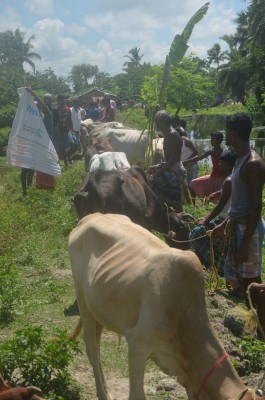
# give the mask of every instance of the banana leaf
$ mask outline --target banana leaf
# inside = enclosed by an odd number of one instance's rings
[[[159,100],[159,104],[162,108],[164,106],[165,94],[167,87],[169,79],[170,69],[170,63],[169,58],[167,55],[164,67],[163,75],[163,79],[160,91]]]
[[[189,46],[188,47],[187,43],[192,33],[194,27],[206,14],[208,10],[210,2],[208,2],[198,10],[192,17],[187,24],[183,31],[181,35],[177,34],[174,39],[171,45],[169,53],[170,64],[176,66],[177,63],[181,61],[185,54]]]

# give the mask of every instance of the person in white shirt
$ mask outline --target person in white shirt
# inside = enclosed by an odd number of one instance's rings
[[[81,151],[80,133],[81,121],[82,121],[81,114],[80,110],[78,106],[78,102],[77,100],[73,100],[73,105],[70,109],[71,111],[71,116],[73,128],[74,133],[76,137],[78,147],[78,151]]]
[[[116,113],[117,107],[116,103],[114,99],[111,99],[110,102],[110,106],[113,107],[114,111],[114,120],[116,120]]]

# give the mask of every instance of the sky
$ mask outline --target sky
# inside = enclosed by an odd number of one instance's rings
[[[85,63],[98,66],[100,71],[108,73],[112,76],[122,72],[123,64],[127,59],[123,57],[134,47],[140,48],[140,52],[143,56],[142,61],[149,62],[153,65],[163,63],[168,52],[175,35],[180,34],[191,17],[199,8],[205,4],[206,0],[141,0],[0,0],[0,27],[2,33],[8,30],[13,31],[17,28],[26,33],[25,40],[29,39],[32,34],[36,37],[32,42],[34,47],[33,51],[37,53],[42,57],[41,61],[33,60],[38,71],[43,71],[51,67],[58,76],[67,77],[73,65]],[[235,26],[234,21],[238,13],[247,7],[249,1],[239,0],[212,0],[207,13],[201,22],[196,25],[191,36],[187,53],[194,52],[201,58],[206,58],[208,49],[218,42],[225,50],[225,43],[219,38],[225,34],[235,33]]]

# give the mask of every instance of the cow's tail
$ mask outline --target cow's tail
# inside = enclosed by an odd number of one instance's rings
[[[79,318],[79,319],[76,326],[75,327],[73,331],[69,336],[69,339],[72,340],[77,338],[81,332],[82,328],[83,327],[81,318]]]

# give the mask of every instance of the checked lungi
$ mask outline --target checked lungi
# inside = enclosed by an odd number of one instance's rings
[[[249,243],[249,254],[248,261],[236,265],[236,254],[246,229],[246,221],[239,218],[230,217],[228,223],[232,223],[233,227],[228,234],[228,248],[224,271],[227,284],[230,284],[234,290],[240,288],[242,278],[254,278],[261,276],[262,260],[262,248],[265,231],[265,226],[264,221],[260,219]]]
[[[219,275],[223,276],[224,272],[224,263],[225,263],[227,247],[224,243],[224,238],[218,236],[210,238],[206,233],[208,230],[212,230],[215,226],[219,225],[223,220],[222,218],[217,218],[204,225],[199,225],[192,229],[189,235],[189,239],[194,240],[190,243],[190,247],[195,251],[199,258],[201,262],[207,269],[211,269],[213,260],[216,268],[217,268]],[[213,247],[214,259],[211,261],[210,240],[214,241],[213,242]]]
[[[182,206],[182,183],[186,178],[187,174],[185,169],[182,165],[182,163],[177,163],[171,170],[164,173],[155,180],[152,188],[162,202],[167,204],[170,206],[175,207]]]

